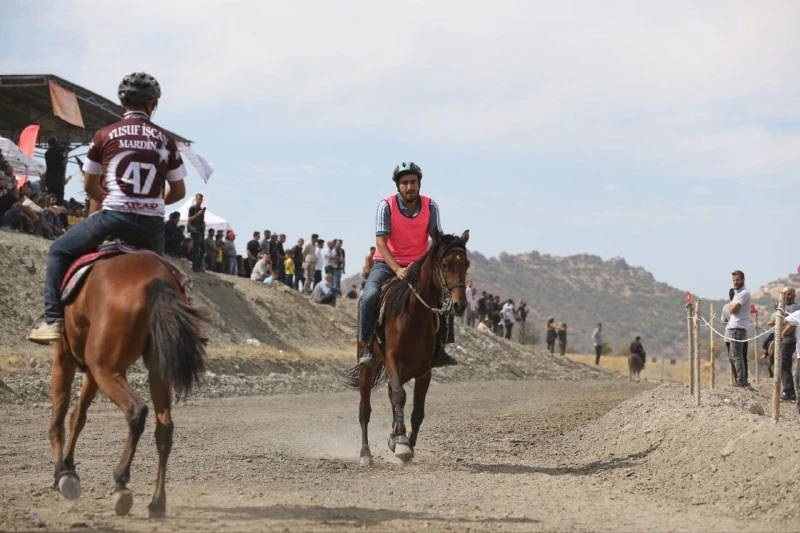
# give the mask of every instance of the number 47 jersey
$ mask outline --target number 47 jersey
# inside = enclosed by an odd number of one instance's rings
[[[134,111],[125,113],[123,120],[101,129],[95,134],[83,167],[84,173],[101,175],[103,188],[106,193],[102,208],[106,210],[129,212],[145,215],[164,217],[165,209],[164,196],[165,182],[182,180],[187,174],[174,140],[163,130],[151,122],[147,113]]]

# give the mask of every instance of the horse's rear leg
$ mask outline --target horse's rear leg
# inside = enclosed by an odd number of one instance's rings
[[[163,517],[166,512],[166,499],[165,484],[167,463],[173,441],[173,423],[171,417],[171,402],[170,385],[163,380],[158,369],[150,370],[149,379],[150,389],[156,417],[155,439],[159,457],[156,488],[148,508],[150,517]]]
[[[143,431],[148,410],[147,406],[136,394],[130,386],[125,376],[118,372],[100,368],[91,369],[101,390],[121,409],[126,416],[129,428],[129,432],[120,461],[113,474],[115,482],[115,490],[114,494],[115,512],[119,515],[124,515],[128,513],[133,503],[133,496],[127,488],[127,484],[130,478],[130,467],[141,435]]]
[[[69,406],[72,386],[76,369],[76,364],[73,358],[66,351],[62,343],[57,343],[55,348],[51,378],[51,398],[52,408],[49,434],[53,455],[55,484],[67,499],[74,499],[79,496],[80,490],[72,465],[66,465],[64,458],[65,420]],[[62,491],[60,484],[64,486]],[[65,476],[71,478],[66,480]]]
[[[372,368],[361,368],[359,371],[359,390],[360,394],[359,415],[359,419],[362,435],[362,445],[360,453],[360,462],[361,466],[371,466],[373,461],[368,439],[368,426],[371,415],[371,391],[375,376],[376,369]]]
[[[431,380],[431,374],[429,371],[426,375],[416,378],[415,383],[413,407],[411,418],[411,430],[409,433],[409,442],[412,449],[415,448],[419,430],[425,415],[425,404],[426,396]]]

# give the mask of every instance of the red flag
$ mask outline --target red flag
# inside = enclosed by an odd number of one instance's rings
[[[687,305],[691,305],[692,303],[692,295],[690,291],[686,291],[686,303]]]
[[[23,152],[29,156],[33,157],[36,143],[40,126],[36,124],[32,124],[23,129],[20,135],[18,145],[22,152]],[[24,183],[28,181],[28,176],[25,174],[17,174],[16,176],[18,187],[21,187]]]
[[[757,310],[755,304],[751,304],[750,310],[750,314],[756,314],[757,312]]]

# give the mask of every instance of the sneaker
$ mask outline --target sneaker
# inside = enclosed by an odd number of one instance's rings
[[[780,399],[783,401],[788,401],[795,402],[797,398],[793,395],[788,394],[784,392],[783,391],[780,395]]]
[[[365,347],[362,351],[360,357],[357,364],[361,367],[370,368],[375,366],[375,359],[374,355],[369,348],[370,347]]]
[[[444,347],[439,347],[435,356],[432,363],[432,368],[457,365],[458,363],[456,359],[451,356],[445,351]]]
[[[61,339],[63,331],[63,320],[59,319],[52,323],[48,323],[43,320],[37,322],[28,333],[28,340],[40,344],[47,344]]]

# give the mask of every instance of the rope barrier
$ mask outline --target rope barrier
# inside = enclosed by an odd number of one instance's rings
[[[718,336],[725,340],[729,341],[742,342],[748,342],[769,334],[773,332],[775,327],[769,328],[760,334],[750,338],[741,340],[730,338],[720,333],[711,326],[711,324],[702,317],[695,317],[695,320],[700,319],[704,323],[702,324],[706,326]]]

